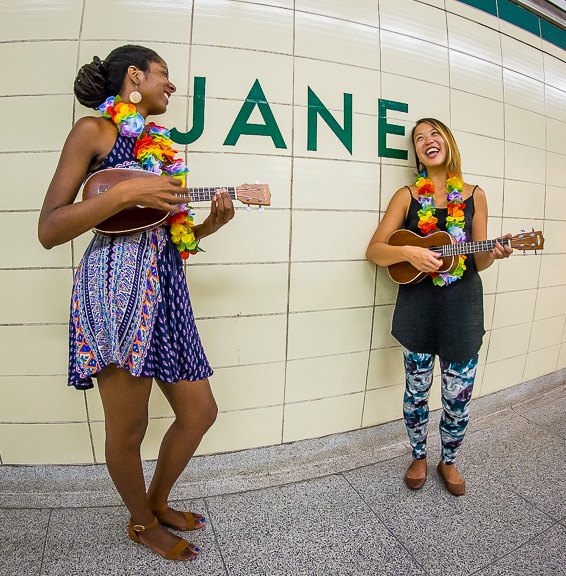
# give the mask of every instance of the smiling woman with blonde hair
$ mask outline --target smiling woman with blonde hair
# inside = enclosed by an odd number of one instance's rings
[[[409,268],[415,274],[401,280],[392,323],[392,334],[403,346],[406,386],[403,406],[404,418],[412,450],[413,460],[405,475],[405,483],[410,489],[420,490],[427,480],[426,444],[429,415],[428,399],[432,381],[435,356],[440,358],[443,409],[440,424],[442,451],[437,470],[449,492],[456,496],[464,495],[466,483],[453,465],[465,434],[469,418],[469,407],[484,330],[483,321],[483,291],[479,271],[486,269],[497,259],[509,257],[513,249],[497,242],[492,251],[478,252],[471,257],[455,256],[453,266],[446,270],[443,260],[433,246],[422,246],[418,239],[445,229],[455,243],[486,240],[488,213],[485,193],[482,188],[463,182],[460,153],[451,130],[438,119],[424,118],[417,121],[411,133],[418,173],[414,184],[397,190],[367,248],[367,258],[380,266]],[[391,235],[402,229],[410,231],[401,234]]]

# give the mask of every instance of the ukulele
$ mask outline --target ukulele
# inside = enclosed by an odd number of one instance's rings
[[[450,273],[458,267],[459,255],[488,251],[492,251],[497,241],[503,246],[507,245],[519,250],[539,250],[544,248],[544,238],[541,231],[523,232],[510,238],[507,237],[481,241],[457,243],[455,238],[446,231],[437,231],[425,237],[420,236],[409,230],[402,229],[396,231],[389,237],[387,244],[394,246],[402,246],[406,245],[419,246],[436,252],[442,256],[442,263],[436,273]],[[408,262],[403,261],[388,266],[388,271],[392,280],[399,284],[415,284],[423,280],[429,273],[420,271]]]
[[[153,229],[165,222],[170,213],[157,209],[139,206],[127,208],[99,223],[93,230],[104,235],[121,235],[135,233]],[[267,184],[243,184],[235,187],[219,187],[189,188],[191,203],[198,202],[211,201],[217,188],[227,188],[231,199],[236,200],[248,205],[269,206],[271,195]],[[84,200],[95,197],[109,189],[116,184],[129,179],[142,177],[158,177],[156,173],[143,170],[123,168],[107,168],[94,173],[84,181],[82,199]]]

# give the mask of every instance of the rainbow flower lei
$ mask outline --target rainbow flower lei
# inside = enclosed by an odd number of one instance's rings
[[[462,198],[462,192],[463,182],[457,177],[451,177],[446,182],[448,197],[446,225],[447,231],[460,243],[466,241],[466,235],[464,230],[465,220],[464,210],[466,206]],[[426,236],[438,230],[437,224],[438,220],[434,215],[436,210],[434,203],[434,183],[426,175],[426,170],[417,176],[416,183],[418,191],[418,198],[421,208],[418,212],[419,219],[418,226],[422,233]],[[461,278],[464,272],[466,256],[460,254],[458,265],[452,273],[430,273],[433,283],[438,286],[446,286]]]
[[[183,160],[174,157],[178,151],[173,148],[169,130],[152,122],[146,124],[143,116],[137,112],[135,105],[122,101],[120,96],[108,98],[99,108],[103,116],[111,119],[116,124],[121,135],[129,137],[138,137],[134,150],[134,155],[141,165],[143,169],[158,174],[165,174],[179,180],[185,186],[188,169]],[[199,246],[194,234],[194,214],[190,206],[184,205],[183,210],[169,217],[166,222],[170,225],[171,238],[183,259],[202,250]]]

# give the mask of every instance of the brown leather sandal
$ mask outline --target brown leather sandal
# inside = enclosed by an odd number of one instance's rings
[[[201,529],[206,525],[206,519],[200,515],[196,514],[196,516],[201,516],[201,518],[195,518],[195,514],[190,512],[178,511],[185,516],[186,522],[186,528],[179,528],[171,524],[165,522],[161,522],[162,525],[166,526],[175,530],[184,531],[189,531]],[[167,502],[165,504],[152,508],[152,512],[162,512],[167,510],[170,508]]]
[[[134,524],[132,519],[130,518],[128,529],[128,535],[131,540],[137,543],[141,543],[145,545],[140,539],[139,534],[153,528],[158,525],[158,520],[155,516],[153,521],[147,525]],[[180,555],[183,551],[192,545],[181,537],[176,545],[172,548],[164,555],[154,550],[155,552],[168,559],[173,560],[178,560]],[[188,561],[193,560],[198,556],[199,550],[194,548],[190,550],[193,554],[192,558],[186,560]]]

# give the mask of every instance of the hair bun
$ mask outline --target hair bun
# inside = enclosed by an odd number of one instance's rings
[[[80,103],[87,107],[95,109],[105,100],[105,85],[107,73],[107,68],[105,62],[101,60],[98,56],[94,56],[92,62],[81,67],[76,77],[74,85],[74,93]]]
[[[104,75],[107,71],[107,67],[106,69],[105,61],[101,60],[98,56],[94,56],[92,63],[93,66],[97,69]]]

